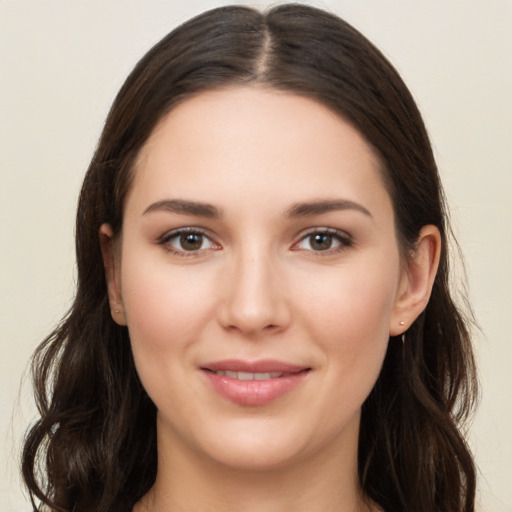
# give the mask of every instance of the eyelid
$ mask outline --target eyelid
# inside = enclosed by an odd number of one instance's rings
[[[208,231],[202,228],[191,226],[174,229],[165,233],[156,240],[157,244],[162,246],[169,252],[180,257],[196,257],[202,255],[207,251],[220,249],[221,245],[215,241]],[[200,249],[193,251],[180,250],[169,244],[171,240],[184,234],[199,234],[208,239],[213,246],[205,249]]]
[[[181,257],[195,257],[203,255],[206,251],[217,250],[223,248],[206,229],[193,226],[186,226],[169,231],[165,233],[156,240],[157,244],[162,246],[169,252]],[[291,245],[291,250],[309,252],[319,256],[326,255],[331,255],[334,253],[341,252],[354,245],[354,240],[352,235],[343,230],[327,227],[314,227],[303,231],[296,237],[296,241]],[[190,233],[195,234],[199,234],[208,239],[212,245],[212,247],[190,251],[182,250],[176,248],[169,244],[171,240],[181,235]],[[339,242],[337,246],[329,249],[316,251],[312,249],[304,249],[297,246],[307,238],[316,234],[323,234],[331,236]]]
[[[291,249],[297,251],[307,251],[319,256],[331,255],[334,253],[341,252],[354,245],[354,237],[345,231],[328,227],[316,227],[314,228],[310,228],[300,233],[297,238],[297,242],[294,242]],[[306,238],[316,234],[325,234],[337,239],[340,242],[339,246],[323,251],[315,251],[311,249],[306,249],[296,248],[296,246],[306,239]]]

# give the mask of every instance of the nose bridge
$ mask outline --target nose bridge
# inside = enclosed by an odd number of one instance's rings
[[[248,335],[256,335],[265,331],[282,329],[288,324],[289,316],[277,259],[271,250],[255,243],[248,243],[240,247],[234,254],[226,274],[228,292],[223,305],[222,323],[227,327],[234,328]]]

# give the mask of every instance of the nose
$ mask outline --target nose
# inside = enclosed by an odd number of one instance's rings
[[[277,264],[268,254],[255,251],[251,254],[242,254],[231,263],[225,273],[223,286],[224,292],[218,313],[220,323],[226,330],[237,331],[247,337],[258,338],[266,334],[281,332],[287,328],[291,319],[289,305],[286,295],[286,288],[282,274]]]

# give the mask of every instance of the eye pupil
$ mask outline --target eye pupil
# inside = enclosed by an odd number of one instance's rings
[[[332,235],[324,234],[320,234],[318,233],[311,236],[310,244],[312,249],[318,251],[330,249],[332,244]]]
[[[180,236],[180,244],[183,249],[189,251],[199,250],[201,248],[203,241],[203,235],[199,234],[191,233],[187,233],[189,234],[184,234]]]

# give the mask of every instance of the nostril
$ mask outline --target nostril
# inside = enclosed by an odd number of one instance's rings
[[[257,337],[263,333],[268,334],[276,333],[286,328],[290,321],[290,313],[285,295],[278,289],[276,281],[253,269],[251,274],[242,275],[227,287],[224,296],[218,305],[217,316],[219,322],[223,328],[233,333],[238,332],[250,337]]]

